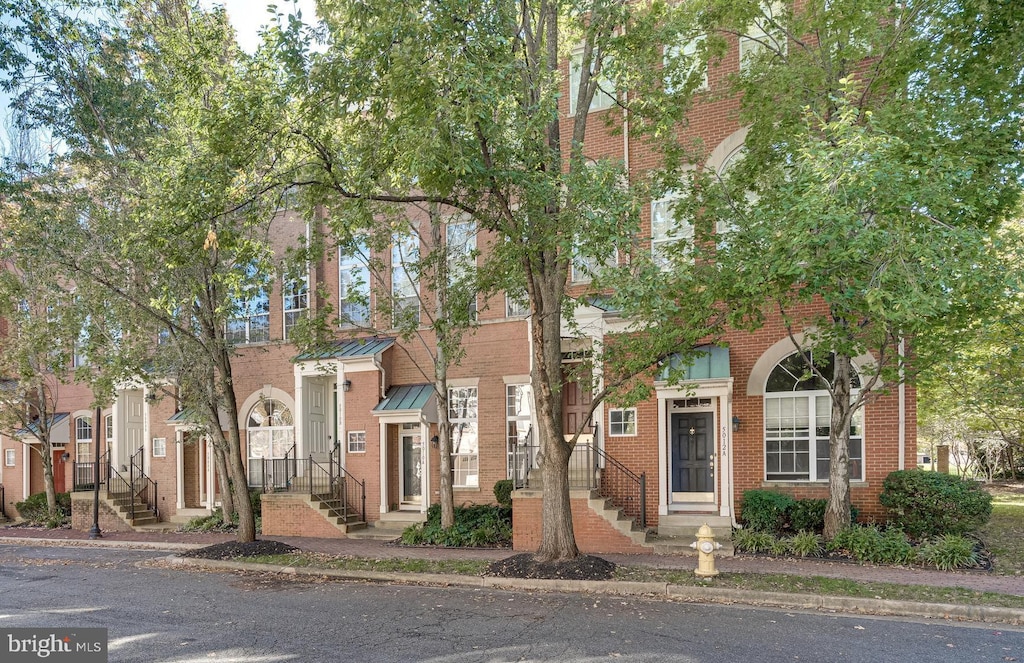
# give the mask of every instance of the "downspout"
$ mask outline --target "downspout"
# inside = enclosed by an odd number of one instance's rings
[[[732,428],[733,407],[732,392],[731,387],[728,399],[728,407],[727,418],[725,424],[730,445],[728,460],[729,468],[729,480],[730,484],[728,494],[728,500],[730,515],[730,521],[733,529],[742,529],[742,525],[737,522],[735,505],[734,500],[735,482],[734,473],[734,461],[736,445]]]
[[[898,436],[898,469],[903,471],[906,467],[906,389],[904,370],[905,346],[905,339],[901,338],[898,345],[899,373],[898,400],[898,423],[899,427]]]

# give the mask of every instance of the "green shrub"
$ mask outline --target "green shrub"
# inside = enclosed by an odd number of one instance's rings
[[[794,531],[822,532],[824,528],[824,520],[827,503],[827,499],[798,499],[790,506],[787,513],[790,526]]]
[[[887,508],[893,523],[913,538],[926,538],[942,536],[948,534],[964,534],[975,531],[987,523],[991,515],[991,496],[976,482],[945,474],[914,469],[891,472],[885,479],[879,501]]]
[[[250,503],[254,517],[261,517],[262,513],[262,502],[261,498],[262,492],[260,489],[249,489],[249,497]]]
[[[747,529],[777,534],[782,531],[785,525],[788,511],[795,501],[791,496],[776,491],[764,490],[749,490],[744,492],[742,500],[741,513],[742,519]]]
[[[823,550],[823,541],[821,536],[815,532],[804,530],[800,531],[790,539],[789,546],[792,553],[798,557],[819,556]]]
[[[791,540],[783,537],[773,537],[768,547],[769,554],[776,556],[786,556],[790,554],[791,550]]]
[[[181,526],[180,531],[185,532],[224,532],[233,531],[238,528],[234,521],[226,522],[223,518],[222,511],[219,507],[211,515],[203,516],[199,516],[191,519]]]
[[[775,539],[773,535],[767,532],[745,529],[734,530],[732,539],[735,549],[742,552],[755,553],[768,552],[771,548],[772,544]]]
[[[454,526],[446,530],[440,526],[440,505],[435,504],[428,509],[426,522],[406,528],[400,539],[403,545],[437,545],[449,547],[506,547],[512,544],[511,508],[502,506],[482,505],[455,507],[455,521]]]
[[[968,568],[978,566],[980,560],[974,540],[960,535],[948,534],[940,537],[935,537],[924,542],[918,549],[917,558],[921,563],[935,566],[941,570],[951,570],[961,568]]]
[[[834,539],[826,544],[826,549],[830,552],[836,552],[845,554],[859,561],[871,561],[877,554],[877,550],[881,546],[882,532],[874,525],[854,525],[839,532]]]
[[[70,522],[71,510],[71,501],[69,493],[56,493],[56,513],[51,517],[49,513],[45,492],[30,495],[25,501],[15,503],[15,506],[21,518],[33,526],[42,526],[50,528],[62,527]]]
[[[883,531],[881,536],[877,543],[878,547],[874,554],[870,556],[869,561],[880,564],[909,564],[915,559],[915,551],[906,534],[900,529],[896,527],[889,527]]]
[[[493,490],[498,505],[511,508],[512,504],[512,500],[511,495],[514,487],[512,480],[507,479],[498,481],[495,484]]]

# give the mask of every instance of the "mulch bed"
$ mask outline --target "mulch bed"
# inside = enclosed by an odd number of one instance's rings
[[[218,560],[225,560],[246,557],[265,556],[287,554],[299,549],[295,547],[278,541],[261,539],[256,541],[242,543],[237,541],[221,543],[181,553],[180,556],[185,557]]]
[[[615,563],[594,556],[582,555],[570,561],[544,562],[536,560],[532,553],[523,553],[493,562],[487,568],[488,574],[500,577],[543,579],[594,580],[606,580],[611,578],[616,568]]]

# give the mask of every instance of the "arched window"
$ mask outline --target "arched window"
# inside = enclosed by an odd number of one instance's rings
[[[263,399],[250,410],[247,421],[249,468],[249,485],[261,485],[263,478],[263,460],[284,459],[287,453],[291,458],[295,458],[294,443],[294,424],[292,414],[289,408],[276,399]]]
[[[834,374],[834,353],[821,361],[810,354],[794,353],[778,363],[768,376],[765,391],[765,476],[767,481],[827,481],[829,473],[829,436],[831,420],[831,398],[824,380],[832,381]],[[863,480],[864,463],[863,430],[863,410],[859,409],[854,416],[851,426],[849,449],[851,481]],[[860,381],[855,371],[851,375],[851,388],[854,394],[860,387]],[[807,359],[814,359],[821,375],[811,374]]]

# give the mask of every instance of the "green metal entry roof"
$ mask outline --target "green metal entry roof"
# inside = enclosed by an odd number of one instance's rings
[[[675,355],[668,360],[660,375],[660,379],[668,380],[670,370],[685,370],[681,381],[708,379],[727,378],[731,376],[729,348],[713,345],[706,345],[695,348],[703,354],[693,359],[691,364],[683,367],[682,360],[679,355]]]
[[[17,436],[24,436],[28,435],[37,436],[40,431],[39,422],[33,422],[26,427],[21,429],[16,432]],[[70,414],[68,413],[55,413],[49,423],[48,429],[52,429],[65,420],[69,418]],[[90,424],[92,420],[90,417]]]
[[[193,423],[197,424],[202,423],[202,419],[198,412],[190,408],[186,408],[177,412],[167,420],[167,423],[175,424],[176,423]]]
[[[372,356],[385,350],[393,344],[395,339],[391,338],[384,338],[370,337],[366,338],[339,340],[318,349],[301,353],[292,360],[296,362],[364,357]]]
[[[372,411],[377,413],[422,410],[433,394],[433,386],[429,384],[394,386],[389,389],[385,398]]]

